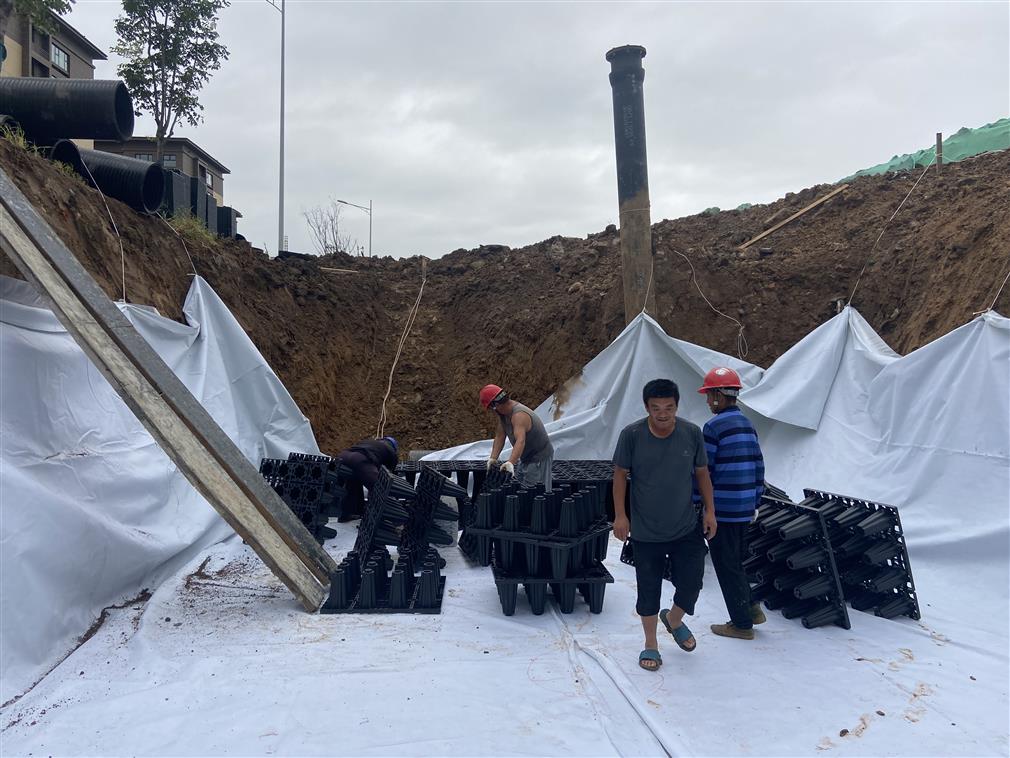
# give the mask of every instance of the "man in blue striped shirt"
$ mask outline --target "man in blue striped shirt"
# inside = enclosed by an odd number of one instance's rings
[[[714,494],[715,512],[718,528],[714,538],[708,541],[711,557],[730,618],[730,622],[710,626],[711,631],[717,635],[741,639],[754,639],[754,623],[764,623],[765,617],[759,606],[751,603],[750,587],[743,564],[747,554],[747,530],[755,515],[764,487],[764,462],[757,435],[753,425],[737,406],[737,397],[742,387],[738,374],[730,368],[718,367],[709,371],[699,392],[706,394],[709,408],[715,416],[704,425],[703,433]]]

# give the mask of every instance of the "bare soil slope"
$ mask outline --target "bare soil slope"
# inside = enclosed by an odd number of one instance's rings
[[[416,321],[393,377],[385,431],[399,437],[403,448],[439,448],[487,435],[492,421],[477,405],[477,389],[490,380],[508,387],[517,398],[534,405],[560,387],[620,332],[624,325],[618,232],[612,228],[582,239],[556,237],[521,249],[483,248],[456,251],[427,264],[428,278]],[[856,180],[848,190],[741,253],[736,246],[831,190],[829,185],[810,188],[762,206],[658,222],[653,227],[658,320],[670,335],[735,355],[739,326],[713,312],[700,295],[691,274],[714,307],[743,323],[751,361],[765,366],[836,312],[838,298],[846,300],[882,228],[919,177],[917,172]],[[320,446],[331,453],[362,437],[374,434],[399,336],[421,283],[421,259],[359,258],[271,259],[244,243],[187,240],[195,266],[222,297],[312,421]],[[852,303],[896,351],[907,353],[971,319],[973,313],[989,305],[1010,264],[1010,151],[945,166],[942,178],[930,171],[884,232],[859,285]],[[0,140],[0,164],[112,298],[122,298],[121,252],[99,195],[36,156]],[[142,217],[116,201],[108,200],[124,243],[127,300],[156,306],[165,315],[178,319],[193,270],[178,236],[159,218]],[[1010,286],[995,307],[1010,314]],[[18,275],[5,257],[0,273]],[[325,268],[353,269],[356,273],[332,272]]]

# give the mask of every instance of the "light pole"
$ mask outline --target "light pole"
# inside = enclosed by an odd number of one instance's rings
[[[278,253],[285,248],[284,239],[284,183],[285,109],[285,24],[286,17],[284,0],[267,0],[266,1],[281,13],[281,49],[280,72],[280,123],[279,156],[278,245]]]
[[[369,204],[367,207],[359,205],[338,199],[335,202],[357,208],[367,213],[369,218],[369,233],[368,254],[371,258],[372,250],[372,200],[369,200]]]

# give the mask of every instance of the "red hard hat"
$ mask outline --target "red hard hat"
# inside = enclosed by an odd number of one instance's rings
[[[493,384],[488,384],[481,389],[479,394],[480,402],[485,409],[489,408],[492,402],[505,394],[502,388]]]
[[[734,370],[724,367],[717,367],[712,369],[705,375],[703,385],[698,390],[699,393],[705,394],[711,389],[743,389],[739,375]]]

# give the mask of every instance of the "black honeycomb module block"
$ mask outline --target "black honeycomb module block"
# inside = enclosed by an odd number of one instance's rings
[[[546,494],[542,487],[523,489],[513,482],[500,488],[485,489],[478,497],[465,524],[461,547],[467,556],[484,566],[490,564],[492,554],[496,555],[500,565],[509,570],[515,568],[533,575],[563,579],[571,572],[587,568],[605,559],[609,542],[610,525],[602,515],[602,498],[598,490],[591,486],[569,496],[571,488],[567,485]]]
[[[762,499],[758,518],[748,529],[748,557],[745,562],[745,569],[752,584],[752,601],[761,602],[770,610],[781,610],[785,618],[798,618],[806,629],[834,623],[848,630],[850,625],[838,568],[835,562],[826,519],[810,499],[798,504],[765,495]]]
[[[394,564],[386,548],[375,548],[363,560],[357,551],[350,551],[340,562],[330,578],[330,595],[319,612],[323,614],[367,613],[413,613],[440,614],[446,579],[442,576],[438,553],[431,549],[418,563],[405,556],[400,556]]]
[[[831,537],[831,546],[839,571],[844,593],[853,608],[887,618],[906,616],[919,620],[921,616],[906,545],[898,509],[890,505],[812,489],[804,489],[806,499],[823,514]]]
[[[606,585],[614,582],[614,578],[601,563],[562,580],[555,580],[548,578],[523,575],[508,571],[495,564],[493,568],[494,579],[504,615],[511,616],[516,612],[519,584],[523,586],[532,611],[536,616],[544,613],[548,586],[561,612],[567,614],[573,612],[576,594],[582,595],[592,613],[602,613]]]
[[[380,467],[378,480],[369,491],[354,548],[357,555],[368,555],[373,547],[389,544],[398,544],[400,538],[396,533],[396,528],[404,523],[407,515],[403,502],[412,502],[416,496],[414,489],[404,480],[389,473],[384,467]]]
[[[460,519],[460,513],[449,508],[443,501],[443,497],[456,498],[457,504],[468,500],[465,488],[429,467],[424,467],[416,481],[416,498],[409,512],[398,541],[398,553],[409,555],[414,558],[424,555],[432,544],[447,546],[452,544],[453,538],[433,522],[436,520],[446,521]]]
[[[554,460],[552,466],[552,480],[555,487],[566,484],[572,485],[575,491],[591,485],[600,489],[603,498],[604,512],[612,517],[613,511],[612,488],[613,463],[605,460]],[[500,486],[502,482],[496,469],[492,469],[490,481],[485,460],[446,460],[442,461],[410,461],[399,464],[395,472],[409,481],[425,468],[430,468],[447,476],[455,472],[460,484],[466,488],[471,480],[473,484],[471,496],[474,501],[486,486]]]

